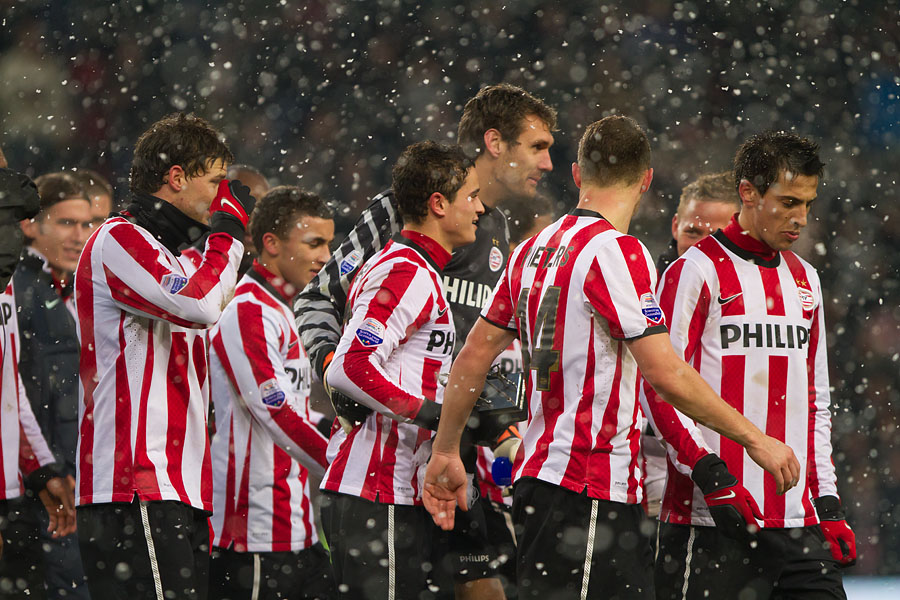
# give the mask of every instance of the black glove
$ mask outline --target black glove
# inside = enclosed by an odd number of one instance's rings
[[[363,422],[374,412],[372,409],[357,402],[348,396],[331,387],[330,393],[331,401],[337,415],[352,424],[358,424]]]
[[[26,219],[30,219],[37,215],[40,209],[40,199],[36,186],[30,178],[25,175],[6,168],[0,168],[0,209],[12,209],[11,217],[17,222]]]
[[[256,200],[250,193],[250,188],[244,185],[240,181],[223,179],[219,184],[216,196],[210,206],[210,225],[211,233],[224,232],[243,242],[246,229],[255,204]]]
[[[759,521],[763,521],[763,515],[754,499],[728,469],[726,464],[717,454],[708,454],[699,460],[695,465],[691,476],[703,494],[711,515],[719,531],[725,536],[739,540],[746,540],[759,529]]]

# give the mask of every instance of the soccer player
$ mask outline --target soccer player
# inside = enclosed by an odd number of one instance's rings
[[[321,478],[326,466],[327,440],[310,420],[309,400],[311,377],[310,363],[296,332],[292,310],[293,300],[330,257],[329,245],[335,236],[331,211],[321,197],[292,186],[272,188],[257,204],[249,228],[259,255],[237,286],[235,296],[211,331],[210,379],[217,425],[211,448],[213,468],[213,552],[210,568],[211,600],[247,598],[271,599],[296,598],[328,600],[337,596],[328,557],[318,540],[309,495],[309,473]]]
[[[479,219],[475,242],[455,250],[443,273],[443,281],[453,313],[456,339],[464,339],[497,281],[509,255],[509,231],[501,208],[511,200],[535,197],[540,179],[553,168],[549,152],[556,126],[557,112],[538,98],[515,86],[500,84],[485,87],[466,103],[458,128],[458,140],[468,153],[475,155],[475,169],[481,184],[480,197],[486,211]],[[321,377],[340,338],[348,290],[361,265],[403,228],[403,220],[392,192],[388,190],[376,196],[360,217],[354,229],[315,279],[299,296],[295,309],[297,324],[304,345],[308,350],[317,376]],[[440,559],[439,577],[449,570],[457,583],[453,586],[438,582],[442,594],[447,587],[455,587],[457,598],[485,599],[502,597],[499,582],[493,576],[492,561],[496,560],[493,544],[484,535],[483,517],[485,508],[479,503],[460,518],[460,526],[452,536],[444,536],[440,543],[452,546],[445,554],[450,566]],[[465,456],[470,473],[475,473],[475,452],[470,446]],[[510,539],[497,541],[512,543]]]
[[[247,188],[224,178],[233,154],[206,120],[176,113],[153,124],[137,141],[131,172],[131,200],[124,213],[105,221],[87,242],[76,269],[75,292],[81,351],[77,485],[79,544],[92,598],[206,598],[209,545],[207,518],[212,508],[212,480],[206,424],[209,399],[206,329],[217,321],[235,286],[245,230],[254,201]],[[179,248],[210,232],[202,264],[189,277],[177,259]]]
[[[662,274],[668,266],[691,246],[714,232],[727,226],[731,218],[740,208],[740,202],[734,186],[732,172],[724,172],[703,175],[683,188],[677,209],[671,223],[672,239],[668,248],[658,257],[656,265],[658,277]],[[666,479],[666,449],[648,425],[642,436],[641,447],[644,460],[644,502],[648,515],[654,519],[658,516]]]
[[[92,169],[79,169],[71,174],[78,180],[91,203],[92,225],[93,229],[98,228],[112,213],[114,206],[114,198],[112,185],[101,175]]]
[[[451,310],[440,279],[454,249],[475,241],[478,220],[485,211],[479,199],[479,176],[460,148],[424,142],[407,147],[394,166],[392,192],[404,222],[404,229],[367,262],[354,281],[349,294],[349,319],[327,374],[327,384],[375,411],[348,433],[339,429],[329,441],[329,466],[323,481],[322,519],[341,598],[417,598],[426,587],[425,561],[429,558],[432,526],[421,501],[420,472],[428,457],[432,433],[440,414],[439,405],[444,392],[437,375],[449,371],[455,334]]]
[[[41,211],[32,219],[21,222],[28,243],[13,278],[19,326],[22,333],[19,368],[33,412],[68,485],[74,490],[78,435],[79,343],[74,313],[73,276],[82,249],[91,232],[92,222],[91,202],[73,172],[57,172],[40,176],[35,180],[41,199]],[[48,533],[41,533],[49,598],[89,598],[78,547],[78,540],[73,536],[54,540]],[[32,515],[36,522],[44,520],[44,508],[37,502],[31,502]]]
[[[661,513],[660,544],[655,577],[659,598],[737,598],[749,594],[757,598],[845,598],[839,566],[855,560],[855,539],[842,514],[832,459],[830,403],[822,293],[816,270],[790,250],[806,223],[823,169],[816,144],[792,133],[770,132],[751,137],[739,149],[734,160],[734,179],[742,205],[728,226],[690,248],[665,271],[659,289],[660,303],[671,328],[673,348],[729,403],[760,428],[794,449],[803,466],[798,486],[782,496],[776,481],[753,463],[740,446],[704,427],[699,427],[648,392],[648,402],[655,428],[669,441],[669,475]],[[744,527],[728,527],[721,510],[738,501],[753,506],[759,517],[747,515],[747,524],[763,528],[752,538]],[[736,493],[730,486],[739,479],[743,485]]]
[[[789,448],[765,435],[719,398],[671,349],[663,316],[652,293],[656,277],[649,254],[638,240],[625,234],[641,196],[651,185],[650,148],[646,135],[632,119],[615,115],[587,126],[571,173],[580,193],[577,208],[516,248],[488,306],[470,334],[451,371],[437,437],[425,477],[424,499],[437,524],[452,528],[455,503],[465,506],[465,477],[458,453],[459,439],[490,364],[518,333],[522,343],[524,370],[528,374],[529,420],[515,463],[513,519],[518,531],[517,576],[520,598],[593,597],[652,598],[650,545],[638,532],[641,508],[639,445],[641,419],[637,399],[638,369],[671,402],[740,442],[778,478],[780,487],[788,488],[799,475],[797,462]]]

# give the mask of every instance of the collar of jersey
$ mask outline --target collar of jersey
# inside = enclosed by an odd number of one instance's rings
[[[429,264],[430,264],[441,274],[446,265],[450,260],[452,255],[439,245],[437,241],[421,233],[405,229],[392,238],[394,242],[405,245],[413,249],[423,256]]]
[[[575,208],[570,211],[570,215],[578,217],[588,217],[599,218],[608,221],[602,214],[596,211],[591,210],[582,208]]]
[[[251,269],[248,270],[247,275],[290,309],[292,300],[296,294],[288,292],[288,284],[281,278],[274,274],[258,262],[258,260],[254,260]]]
[[[763,267],[770,268],[778,267],[780,263],[780,253],[771,249],[768,245],[751,237],[742,229],[734,214],[731,221],[724,230],[719,230],[713,234],[718,241],[732,252],[743,259]]]
[[[190,245],[209,231],[209,227],[191,218],[179,210],[172,204],[152,195],[136,191],[132,196],[131,202],[121,215],[146,230],[173,254],[178,255],[182,246]]]

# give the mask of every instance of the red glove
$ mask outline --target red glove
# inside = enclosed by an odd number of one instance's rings
[[[746,539],[747,535],[755,533],[759,528],[759,523],[764,517],[753,497],[728,470],[727,466],[721,458],[714,454],[708,454],[699,460],[693,468],[692,478],[704,494],[704,498],[717,527],[723,535],[736,539]]]
[[[838,498],[834,496],[824,496],[813,500],[820,520],[820,525],[825,537],[832,556],[835,560],[839,561],[842,566],[849,566],[855,564],[857,557],[856,542],[855,535],[847,523]]]
[[[250,193],[250,188],[243,185],[240,181],[223,179],[219,184],[216,196],[210,206],[210,214],[214,215],[218,212],[222,212],[234,217],[246,228],[256,200]]]

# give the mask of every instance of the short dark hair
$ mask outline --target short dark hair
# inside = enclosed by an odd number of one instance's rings
[[[692,200],[732,203],[737,211],[740,207],[740,198],[735,191],[733,175],[731,170],[717,173],[702,175],[682,189],[677,211],[680,214]]]
[[[432,141],[425,141],[409,145],[399,157],[392,171],[392,189],[401,215],[404,221],[415,223],[422,223],[428,215],[428,200],[434,192],[441,193],[452,202],[457,191],[462,187],[471,163],[460,146],[440,144]]]
[[[83,199],[90,202],[84,189],[76,177],[68,172],[55,172],[38,176],[35,181],[40,199],[40,208],[42,212],[63,201],[71,199]]]
[[[458,127],[458,142],[465,150],[469,156],[473,157],[485,151],[484,134],[488,129],[497,129],[504,141],[515,142],[522,133],[524,117],[535,115],[545,123],[552,132],[557,129],[557,111],[538,98],[519,87],[509,84],[499,84],[482,88],[476,95],[467,101]]]
[[[210,162],[221,160],[226,163],[233,162],[234,156],[217,131],[205,120],[199,117],[182,113],[173,113],[161,119],[149,127],[139,138],[136,145],[130,173],[130,188],[133,192],[156,193],[165,182],[166,175],[171,166],[180,165],[187,176],[192,177],[204,174]]]
[[[263,249],[262,240],[265,233],[272,233],[278,237],[284,239],[289,235],[290,229],[300,219],[307,216],[325,219],[333,219],[333,212],[326,202],[317,194],[303,190],[295,186],[284,185],[273,188],[261,199],[256,204],[250,220],[249,229],[254,245],[259,253]]]
[[[71,174],[77,179],[84,191],[89,197],[93,195],[108,195],[112,201],[114,197],[113,187],[108,180],[96,171],[89,169],[79,169]]]
[[[620,115],[612,115],[599,120],[588,126],[579,144],[577,159],[583,181],[596,185],[605,186],[616,184],[631,185],[638,182],[650,165],[651,153],[649,141],[644,131],[634,119]]]
[[[818,144],[793,132],[777,131],[769,131],[752,136],[739,147],[734,160],[734,187],[738,189],[742,180],[747,180],[756,188],[760,195],[764,195],[770,186],[777,181],[781,172],[789,172],[797,175],[822,177],[824,170],[824,163],[820,160]]]

